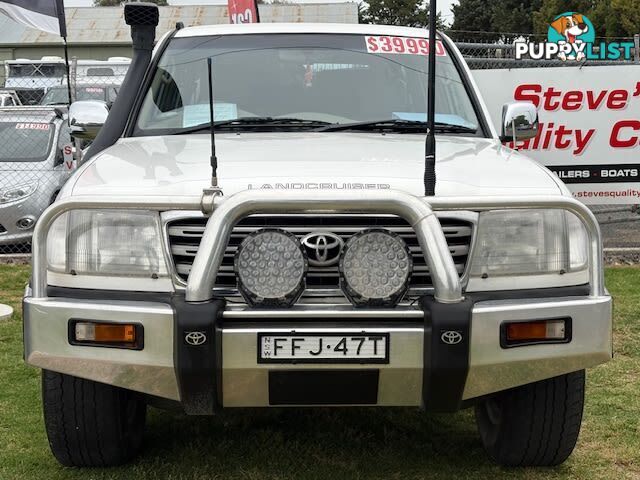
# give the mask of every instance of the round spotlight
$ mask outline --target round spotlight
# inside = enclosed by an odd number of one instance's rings
[[[353,305],[357,306],[394,306],[401,300],[408,288],[412,267],[412,258],[406,243],[397,235],[385,230],[372,229],[363,231],[355,235],[348,240],[343,251],[340,261],[341,288]]]
[[[289,306],[295,303],[305,289],[305,277],[308,267],[308,262],[304,251],[296,237],[291,233],[278,229],[261,229],[247,236],[238,249],[235,256],[234,264],[239,290],[247,303],[254,306]]]

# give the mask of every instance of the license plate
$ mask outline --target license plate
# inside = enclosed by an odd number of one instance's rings
[[[258,333],[258,363],[389,363],[389,334],[360,332],[356,333],[313,333],[294,332],[281,334],[267,333]]]

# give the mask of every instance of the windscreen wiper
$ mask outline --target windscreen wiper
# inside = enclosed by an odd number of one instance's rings
[[[325,132],[351,130],[395,130],[406,131],[410,130],[425,131],[427,128],[427,122],[398,119],[389,119],[385,120],[357,122],[339,124],[337,123],[315,129],[314,131],[321,132]],[[435,122],[435,129],[437,132],[450,133],[462,133],[475,134],[478,129],[461,125],[440,122]]]
[[[234,119],[213,122],[216,129],[222,128],[249,127],[247,128],[267,126],[282,126],[291,127],[314,128],[332,125],[329,122],[288,117],[241,117]],[[196,133],[200,131],[209,130],[210,123],[203,123],[195,126],[179,130],[176,134],[183,134]]]

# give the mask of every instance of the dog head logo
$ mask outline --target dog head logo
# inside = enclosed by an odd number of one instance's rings
[[[573,60],[580,61],[585,58],[584,46],[588,43],[593,43],[595,40],[595,30],[592,23],[585,15],[575,12],[566,12],[554,18],[550,25],[548,31],[548,41],[559,44],[561,48],[558,58],[562,60]]]
[[[565,14],[555,19],[550,26],[554,29],[561,35],[564,36],[568,43],[576,43],[576,39],[589,31],[589,27],[584,20],[585,17],[581,14],[575,13]]]

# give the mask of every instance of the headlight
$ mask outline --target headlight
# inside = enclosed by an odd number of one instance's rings
[[[412,258],[406,243],[399,236],[383,230],[366,230],[351,237],[345,246],[340,261],[341,287],[348,299],[356,306],[394,306],[399,302],[407,291],[412,267]]]
[[[235,257],[234,264],[238,282],[238,289],[247,302],[252,305],[265,306],[290,306],[300,297],[305,287],[305,277],[308,266],[306,255],[299,242],[293,234],[279,229],[261,229],[247,236],[238,249]]]
[[[27,197],[34,193],[37,188],[38,184],[36,181],[35,183],[22,185],[10,188],[0,191],[0,204],[5,203],[16,201]]]
[[[49,269],[53,271],[70,274],[77,274],[149,277],[167,276],[168,272],[163,251],[158,213],[149,211],[77,210],[60,216],[54,223],[50,230],[47,241]]]
[[[479,277],[485,279],[496,277],[553,274],[562,275],[586,270],[588,263],[588,247],[587,234],[581,221],[571,213],[560,210],[535,210],[508,210],[484,212],[480,214],[477,238],[470,271],[471,277]],[[520,288],[517,284],[511,288]]]

